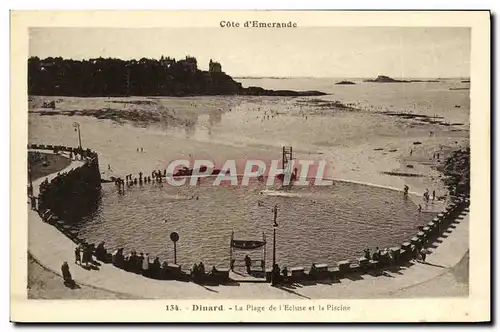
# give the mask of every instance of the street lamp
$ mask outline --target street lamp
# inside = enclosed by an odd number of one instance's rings
[[[79,145],[79,149],[82,150],[81,138],[80,129],[80,124],[76,122],[75,123],[74,121],[73,126],[78,133]]]
[[[273,209],[274,216],[273,221],[273,262],[271,275],[271,279],[272,285],[276,285],[276,258],[276,230],[278,226],[277,221],[277,216],[278,208],[276,204]]]
[[[173,232],[170,234],[170,238],[171,240],[174,244],[174,263],[176,266],[177,262],[177,255],[176,244],[179,239],[179,234],[177,232]]]

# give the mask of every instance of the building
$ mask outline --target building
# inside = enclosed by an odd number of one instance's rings
[[[168,57],[161,56],[160,63],[163,67],[168,68],[173,64],[175,63],[175,59]]]
[[[185,71],[187,71],[191,73],[195,73],[197,70],[197,62],[196,58],[189,56],[185,56],[187,57],[183,60],[178,61],[183,67]]]
[[[221,65],[219,62],[213,62],[211,58],[210,60],[209,65],[209,72],[212,73],[220,73],[222,72]]]

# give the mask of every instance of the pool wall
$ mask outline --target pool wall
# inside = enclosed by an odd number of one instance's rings
[[[40,189],[38,197],[38,211],[50,210],[52,214],[68,222],[72,222],[96,205],[101,188],[101,181],[99,169],[98,157],[97,153],[89,149],[85,150],[81,149],[62,146],[42,145],[33,144],[27,147],[32,150],[48,150],[54,153],[63,152],[69,154],[70,158],[78,159],[82,161],[83,165],[68,172],[60,173],[50,181],[46,180],[40,185]]]

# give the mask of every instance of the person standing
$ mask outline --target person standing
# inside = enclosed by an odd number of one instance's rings
[[[74,254],[75,252],[75,264],[77,264],[81,265],[80,247],[81,246],[77,246],[75,249]]]
[[[82,252],[81,259],[81,265],[85,264],[85,266],[88,266],[88,256],[87,251],[88,253],[87,246],[85,243],[82,245],[81,252]]]
[[[249,275],[251,272],[251,259],[247,254],[244,259],[245,260],[245,264],[247,272]]]
[[[64,282],[67,283],[72,281],[72,277],[70,272],[68,263],[66,261],[62,264],[61,269],[61,270],[63,277]]]
[[[146,254],[143,258],[142,263],[142,267],[143,273],[144,275],[148,275],[149,273],[150,264],[149,259],[149,255],[147,252]],[[142,253],[141,254],[142,256]]]
[[[427,253],[425,249],[423,247],[420,252],[421,257],[423,262],[427,261],[426,260],[426,255]]]

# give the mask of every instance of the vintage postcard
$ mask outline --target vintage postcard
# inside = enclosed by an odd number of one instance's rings
[[[20,322],[473,322],[490,320],[490,12],[486,11],[401,12],[269,11],[118,11],[28,12],[11,12],[11,138],[11,321]]]

